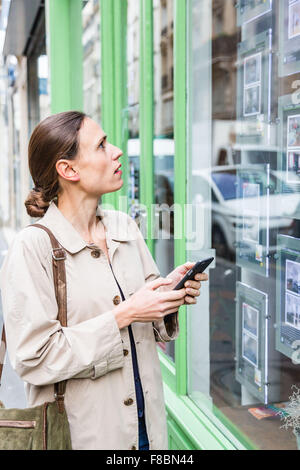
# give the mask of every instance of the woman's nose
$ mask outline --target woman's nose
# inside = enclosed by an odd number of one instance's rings
[[[123,151],[119,148],[118,147],[114,147],[113,152],[113,158],[116,159],[122,156],[123,155]]]

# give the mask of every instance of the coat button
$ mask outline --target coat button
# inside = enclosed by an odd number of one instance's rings
[[[91,256],[95,258],[99,258],[100,256],[100,251],[98,250],[95,250],[91,251]]]
[[[133,445],[131,448],[131,450],[136,450],[136,446]]]
[[[129,354],[129,351],[126,349],[123,350],[123,355],[126,356]]]
[[[124,400],[124,404],[127,406],[129,406],[133,404],[133,399],[131,398]]]
[[[113,299],[113,301],[114,305],[118,305],[120,302],[121,301],[120,296],[116,295]]]

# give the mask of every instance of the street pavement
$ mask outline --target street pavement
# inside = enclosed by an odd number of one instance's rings
[[[9,360],[8,354],[6,354],[1,383],[0,392],[0,399],[6,408],[22,408],[26,407],[26,400],[24,388],[24,383],[13,370]],[[14,237],[12,231],[5,231],[1,229],[0,232],[0,269],[8,248],[8,247]],[[0,332],[2,331],[3,319],[3,315],[1,295],[1,290],[0,293]]]

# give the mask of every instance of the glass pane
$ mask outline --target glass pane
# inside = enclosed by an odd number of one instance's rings
[[[127,5],[127,96],[128,100],[127,107],[124,112],[128,126],[128,141],[127,148],[129,163],[128,198],[129,202],[130,215],[137,223],[141,229],[141,216],[139,206],[140,196],[139,192],[140,182],[140,147],[139,128],[140,124],[139,115],[139,102],[140,98],[139,85],[140,78],[139,73],[140,26],[140,15],[139,2],[132,0],[128,0]]]
[[[100,35],[100,21],[99,0],[89,0],[83,2],[82,19],[83,30],[82,34],[83,56],[83,85],[84,107],[84,112],[97,122],[100,123],[101,117],[101,77],[100,68],[101,58]]]
[[[42,120],[51,114],[50,95],[49,72],[49,67],[48,58],[46,50],[45,33],[45,17],[43,13],[36,27],[35,41],[33,41],[33,45],[30,49],[27,61],[27,76],[28,110],[29,136],[37,124]]]
[[[297,449],[297,442],[291,426],[284,430],[278,412],[288,409],[289,398],[300,386],[300,209],[299,159],[300,151],[300,103],[299,96],[300,62],[300,37],[299,33],[300,1],[278,0],[259,0],[227,1],[193,0],[189,3],[188,36],[188,128],[188,201],[190,205],[188,228],[187,258],[195,261],[215,255],[215,264],[209,267],[209,282],[203,283],[198,304],[188,308],[188,382],[189,396],[213,418],[233,423],[236,436],[246,438],[257,449]]]
[[[40,120],[42,120],[50,115],[50,99],[48,85],[49,85],[48,62],[48,56],[45,54],[41,54],[38,58],[38,69],[39,91],[39,98]]]
[[[174,213],[172,209],[174,202],[174,126],[173,113],[174,97],[173,74],[173,26],[174,12],[173,0],[155,0],[153,4],[154,36],[154,177],[155,193],[157,238],[155,240],[155,258],[162,277],[174,269]],[[173,342],[160,344],[161,348],[174,360],[175,356],[175,346]]]

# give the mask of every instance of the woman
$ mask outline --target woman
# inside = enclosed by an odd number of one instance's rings
[[[186,287],[177,292],[171,290],[194,263],[188,263],[175,269],[165,278],[161,278],[158,269],[136,224],[126,213],[113,210],[103,210],[98,201],[103,194],[119,190],[123,183],[120,165],[121,150],[109,143],[102,129],[91,119],[81,112],[65,112],[47,118],[36,127],[29,142],[29,167],[35,186],[25,202],[28,215],[40,218],[38,222],[49,228],[66,252],[67,300],[68,327],[62,327],[57,319],[57,305],[53,281],[51,244],[47,232],[30,226],[24,228],[16,235],[3,264],[0,280],[9,357],[13,367],[26,384],[28,406],[35,406],[53,400],[53,383],[68,379],[65,398],[65,405],[70,425],[73,449],[167,449],[167,433],[162,381],[156,341],[172,341],[178,336],[178,309],[184,303],[195,304],[200,288],[200,280],[208,279],[206,275],[200,275]],[[175,314],[166,321],[163,316],[171,313]]]

